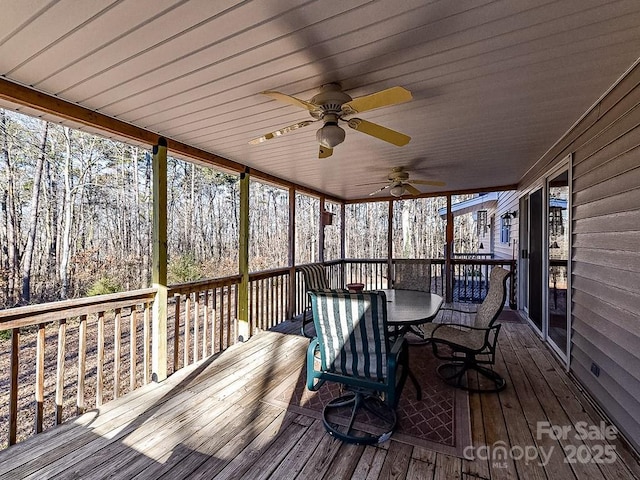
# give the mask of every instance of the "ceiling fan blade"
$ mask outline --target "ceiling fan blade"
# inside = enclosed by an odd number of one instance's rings
[[[406,183],[403,185],[406,191],[412,195],[418,195],[422,193],[422,192],[409,183]]]
[[[302,108],[309,111],[313,111],[320,110],[320,107],[314,104],[297,98],[292,96],[288,95],[275,91],[263,91],[262,94],[269,96],[274,99]]]
[[[387,185],[385,186],[380,188],[369,194],[369,196],[372,196],[386,189],[390,188],[391,185]]]
[[[326,158],[330,157],[333,153],[333,149],[320,145],[319,146],[319,154],[318,158]]]
[[[356,98],[342,105],[342,110],[344,115],[349,115],[382,107],[406,102],[412,99],[412,95],[410,91],[402,87],[397,86],[368,95]]]
[[[361,184],[355,184],[352,186],[364,186],[377,185],[389,183],[388,181],[379,181],[377,182],[372,182]]]
[[[262,136],[249,141],[250,144],[259,144],[266,141],[283,135],[289,132],[300,128],[305,127],[316,122],[313,120],[306,120],[283,128],[266,134]]]
[[[446,183],[441,181],[418,180],[417,180],[411,180],[411,183],[422,185],[436,186],[439,187],[446,186]]]
[[[398,132],[368,121],[356,118],[348,120],[348,125],[353,129],[362,132],[398,146],[403,146],[409,143],[412,138],[399,132]]]

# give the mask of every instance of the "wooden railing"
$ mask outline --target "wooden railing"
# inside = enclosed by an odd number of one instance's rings
[[[250,334],[252,335],[258,330],[265,330],[291,318],[290,299],[289,295],[290,283],[290,268],[280,268],[271,270],[253,273],[249,277],[249,324]]]
[[[491,269],[496,266],[500,266],[512,272],[511,278],[508,281],[508,302],[512,308],[516,308],[516,261],[505,259],[452,259],[453,275],[453,295],[454,301],[463,302],[480,303],[485,297],[489,289],[488,281]]]
[[[228,277],[173,285],[168,288],[169,312],[173,303],[172,331],[167,332],[171,339],[172,362],[169,366],[169,373],[226,349],[237,341],[237,287],[241,280],[240,276]]]
[[[56,424],[136,388],[150,381],[150,312],[155,293],[154,288],[135,291],[22,307],[0,311],[0,330],[11,331],[10,352],[11,366],[8,375],[9,388],[2,391],[2,420],[8,422],[8,445],[31,434],[41,432],[45,427]]]
[[[30,434],[28,425],[33,425],[31,433],[39,431],[150,382],[151,309],[155,294],[155,288],[134,291],[11,309],[0,311],[0,330],[11,331],[10,351],[11,367],[0,384],[10,384],[0,394],[5,410],[0,410],[0,421],[9,422],[9,445]],[[181,368],[224,350],[238,341],[238,288],[241,276],[171,285],[168,289],[167,369],[169,374]],[[272,327],[303,312],[308,303],[302,274],[297,270],[292,284],[292,269],[288,267],[249,274],[249,334]],[[455,301],[480,302],[487,293],[489,272],[493,266],[501,265],[515,273],[515,260],[457,258],[452,260],[453,278],[453,296]],[[367,289],[389,289],[389,262],[385,259],[347,259],[325,263],[331,288],[343,288],[349,283],[364,283]],[[431,262],[432,292],[446,296],[445,260],[434,258]],[[510,303],[515,306],[515,280],[510,282]],[[47,377],[49,371],[55,372],[55,379]]]
[[[487,294],[489,273],[494,266],[502,266],[513,273],[509,285],[508,297],[510,305],[515,308],[516,302],[515,275],[516,261],[507,259],[475,258],[468,258],[464,257],[452,259],[453,279],[452,294],[454,302],[462,302],[481,303]],[[344,259],[324,263],[331,288],[344,288],[349,283],[363,283],[366,289],[386,289],[391,287],[389,275],[389,261],[385,259]],[[431,259],[431,291],[446,298],[446,263],[444,259]],[[300,315],[304,310],[307,303],[305,286],[301,272],[296,271],[296,303],[293,315]],[[396,260],[391,260],[392,266]]]

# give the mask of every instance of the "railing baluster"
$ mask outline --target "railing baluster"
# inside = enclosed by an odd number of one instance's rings
[[[185,367],[190,364],[189,359],[190,343],[191,345],[190,338],[191,333],[190,330],[191,308],[191,294],[187,293],[185,301],[184,341],[183,364]]]
[[[104,375],[103,366],[104,368],[104,312],[98,312],[97,327],[97,370],[96,379],[97,383],[96,388],[96,405],[101,407],[103,399]]]
[[[255,305],[254,306],[255,297],[254,293],[255,283],[254,281],[250,281],[248,290],[249,300],[248,318],[249,324],[249,333],[252,337],[255,333],[254,317],[254,313]]]
[[[43,414],[44,392],[44,378],[45,334],[45,324],[39,324],[38,328],[36,350],[36,381],[35,392],[36,402],[35,429],[36,433],[41,433],[43,426]]]
[[[77,414],[79,415],[85,412],[85,387],[86,365],[86,355],[87,351],[86,344],[87,320],[87,315],[81,315],[80,318],[79,328],[78,349],[78,386],[76,404]]]
[[[233,344],[231,342],[232,324],[232,320],[234,320],[236,316],[232,314],[232,301],[231,303],[232,295],[232,287],[228,285],[227,290],[228,294],[227,309],[227,320],[228,324],[227,333],[227,347]],[[235,289],[233,289],[233,293],[235,294]],[[237,300],[236,303],[237,306]],[[235,334],[235,328],[234,331]]]
[[[114,398],[118,398],[120,390],[120,378],[121,356],[121,309],[117,308],[115,311],[114,326],[114,369],[113,373],[114,377]]]
[[[150,379],[150,363],[151,359],[150,352],[150,347],[151,333],[150,326],[151,302],[145,302],[143,321],[143,335],[144,339],[143,350],[143,361],[144,365],[143,374],[143,380],[145,385],[149,383]]]
[[[179,360],[180,328],[181,302],[182,296],[179,294],[174,294],[175,305],[174,306],[174,331],[173,346],[174,348],[173,353],[173,357],[174,371],[176,371],[180,368],[179,365]]]
[[[217,295],[218,289],[214,287],[212,290],[212,335],[212,354],[216,354],[216,340],[220,340],[219,330],[216,329],[216,324],[218,317],[219,312],[218,309],[218,302]]]
[[[56,413],[56,424],[62,424],[63,408],[63,404],[64,398],[63,394],[64,384],[65,362],[66,342],[66,319],[59,320],[58,333],[57,366],[56,377],[56,391],[55,395]]]
[[[208,353],[207,349],[208,343],[208,334],[209,310],[208,305],[209,291],[207,288],[204,292],[203,303],[203,321],[202,344],[202,358],[206,358]]]
[[[136,386],[136,377],[137,355],[137,310],[136,306],[132,306],[130,316],[130,368],[129,381],[130,391],[135,390]],[[174,368],[175,371],[175,365]]]
[[[18,384],[19,362],[20,340],[20,328],[13,328],[11,331],[11,363],[10,367],[11,371],[10,396],[9,405],[9,445],[14,445],[17,440],[17,428],[18,406]]]
[[[200,301],[200,292],[196,291],[194,293],[193,324],[193,363],[198,362],[199,352],[199,331],[200,307],[199,309]]]
[[[220,307],[219,305],[220,313],[219,311],[220,317],[220,351],[224,350],[224,334],[225,336],[224,327],[225,322],[224,317],[224,308],[225,304],[224,291],[224,287],[221,287],[220,290]]]

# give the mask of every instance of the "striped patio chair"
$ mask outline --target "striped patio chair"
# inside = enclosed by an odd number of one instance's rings
[[[330,288],[325,268],[322,264],[317,263],[302,266],[297,269],[303,274],[305,286],[305,291],[308,299],[309,292],[316,291],[328,291]],[[314,338],[308,331],[307,326],[312,323],[312,318],[310,314],[311,307],[310,302],[303,312],[301,330],[302,335],[308,338]]]
[[[312,340],[307,353],[307,388],[316,391],[326,382],[336,382],[342,385],[344,394],[326,404],[323,411],[324,426],[330,434],[346,442],[360,444],[381,443],[389,438],[396,423],[395,408],[406,379],[408,368],[408,351],[404,337],[396,338],[394,345],[390,344],[387,325],[386,297],[384,292],[351,293],[347,292],[315,292],[310,292],[313,317],[317,336]]]

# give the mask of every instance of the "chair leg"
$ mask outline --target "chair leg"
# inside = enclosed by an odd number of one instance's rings
[[[329,434],[345,442],[360,445],[369,445],[382,443],[389,439],[397,422],[395,410],[384,402],[376,395],[355,391],[334,399],[325,405],[322,415],[325,428]],[[365,428],[370,431],[359,430],[359,428]]]
[[[491,369],[480,365],[472,357],[459,362],[451,362],[440,365],[437,369],[438,375],[448,384],[456,388],[459,388],[474,393],[490,393],[502,391],[506,386],[506,381],[498,373]],[[479,385],[478,387],[471,387],[468,382],[467,375],[468,371],[475,371],[490,382],[488,386]],[[482,379],[480,378],[480,384]]]

